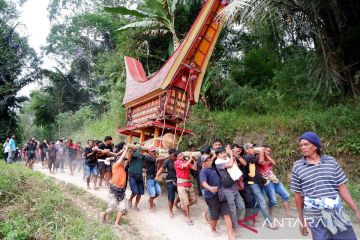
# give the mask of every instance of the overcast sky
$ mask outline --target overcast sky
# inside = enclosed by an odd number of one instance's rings
[[[50,24],[47,15],[48,15],[47,8],[49,0],[27,0],[20,11],[21,15],[19,20],[22,24],[22,27],[18,29],[19,33],[25,36],[28,36],[30,46],[35,49],[39,56],[41,55],[41,46],[45,45],[47,36],[50,30]],[[19,95],[29,96],[30,91],[39,87],[36,83],[33,83],[20,90]],[[46,58],[42,60],[44,61],[43,68],[49,68],[55,66],[55,63]]]

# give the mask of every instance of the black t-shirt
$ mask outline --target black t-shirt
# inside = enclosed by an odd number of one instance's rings
[[[264,184],[264,179],[261,175],[258,170],[257,164],[259,163],[259,157],[254,155],[245,155],[244,158],[247,163],[247,165],[245,168],[244,180],[247,182],[250,181],[254,182],[258,184]],[[254,177],[250,177],[249,175],[250,171],[250,165],[255,166],[255,175]]]
[[[27,144],[26,149],[28,155],[31,154],[35,154],[36,150],[36,145],[34,144],[29,144],[31,143]]]
[[[53,148],[48,148],[47,151],[50,159],[55,159],[56,158],[57,150],[54,146]]]
[[[96,155],[95,153],[89,157],[86,155],[92,153],[92,148],[88,147],[86,147],[85,150],[85,160],[86,158],[85,164],[91,167],[95,166],[97,163]]]
[[[98,147],[98,149],[104,150],[106,149],[110,149],[110,152],[113,152],[113,146],[110,144],[109,146],[103,143],[101,143]],[[105,155],[101,155],[103,156],[100,156],[97,158],[101,159],[105,159],[109,156]]]
[[[168,173],[166,177],[166,180],[176,180],[176,173],[174,165],[174,161],[172,159],[168,159],[163,163],[162,168],[168,171]]]
[[[46,143],[42,142],[39,146],[39,148],[40,148],[42,153],[46,153],[47,152],[47,148],[48,148]]]
[[[144,156],[144,166],[146,170],[146,177],[147,179],[151,179],[155,178],[156,174],[156,158],[154,157],[148,156]]]

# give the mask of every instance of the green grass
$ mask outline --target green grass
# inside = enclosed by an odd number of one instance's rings
[[[83,211],[64,196],[62,192],[52,179],[41,174],[27,169],[23,166],[19,164],[8,165],[0,161],[0,190],[2,194],[0,197],[0,238],[3,239],[100,239],[118,239],[110,227],[104,227],[98,221],[88,219]]]

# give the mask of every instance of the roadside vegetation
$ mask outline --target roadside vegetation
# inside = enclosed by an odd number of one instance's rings
[[[29,170],[20,164],[6,165],[2,159],[0,165],[0,238],[9,240],[34,239],[87,239],[119,239],[110,227],[104,226],[96,219],[90,219],[85,212],[80,209],[72,200],[66,197],[56,184],[52,178],[46,177],[43,174]]]

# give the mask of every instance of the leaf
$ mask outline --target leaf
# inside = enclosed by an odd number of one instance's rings
[[[145,5],[146,3],[147,9],[148,9],[153,12],[156,16],[156,18],[168,19],[167,12],[165,10],[165,5],[163,1],[161,0],[145,0]]]
[[[140,27],[143,28],[158,27],[162,27],[165,25],[160,22],[156,21],[139,21],[141,22],[136,22],[128,24],[116,30],[117,31],[122,31],[131,28],[136,28]]]
[[[151,15],[145,13],[137,10],[133,10],[123,7],[119,6],[121,7],[105,7],[104,10],[105,12],[112,13],[116,14],[133,16],[143,18],[151,17]]]

